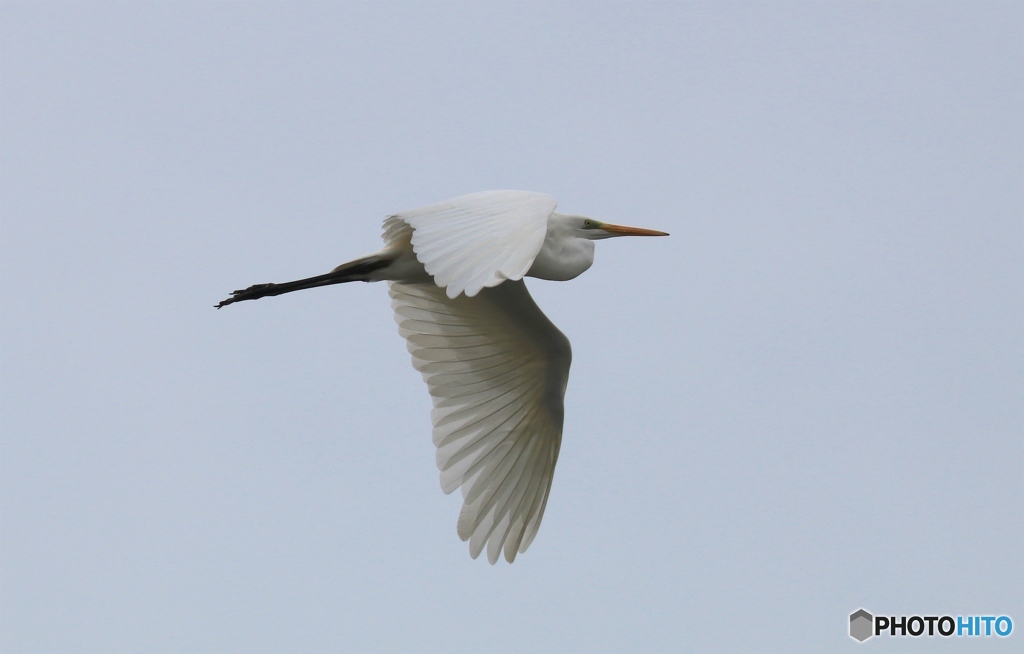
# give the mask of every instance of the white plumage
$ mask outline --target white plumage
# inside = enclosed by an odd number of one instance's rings
[[[459,537],[468,541],[474,559],[486,548],[489,562],[495,563],[501,551],[509,563],[533,541],[544,513],[561,442],[564,398],[571,358],[570,342],[537,307],[522,280],[525,275],[558,280],[572,279],[589,268],[593,260],[593,240],[624,235],[666,235],[662,232],[607,224],[592,219],[555,213],[556,201],[548,195],[521,191],[490,191],[464,196],[423,208],[391,215],[384,222],[385,249],[337,267],[328,274],[282,284],[260,284],[237,292],[219,305],[349,281],[388,281],[395,317],[416,369],[422,374],[433,400],[432,424],[442,488],[447,494],[461,487],[464,503],[457,525]]]
[[[459,538],[470,541],[471,556],[476,557],[489,539],[488,558],[493,564],[503,546],[508,562],[532,542],[544,511],[561,440],[564,396],[571,357],[569,342],[539,310],[521,280],[506,282],[472,297],[450,298],[437,286],[390,283],[390,294],[400,332],[407,340],[414,366],[426,381],[435,406],[431,416],[442,489],[448,494],[461,486],[464,504],[458,523]]]
[[[444,288],[449,299],[464,293],[472,298],[483,288],[496,286],[506,279],[517,280],[526,275],[544,242],[548,221],[558,202],[546,194],[515,191],[494,191],[471,194],[419,209],[400,213],[385,219],[385,242],[390,246],[401,246],[404,239],[410,235],[413,251],[437,286]],[[412,233],[391,227],[396,223],[404,224]]]

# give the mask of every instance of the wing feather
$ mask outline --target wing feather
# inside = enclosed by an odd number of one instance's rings
[[[417,258],[439,286],[445,289],[448,297],[453,298],[463,293],[471,298],[484,288],[493,287],[506,280],[519,280],[527,273],[542,246],[547,232],[547,222],[557,205],[555,198],[545,194],[521,191],[487,191],[463,196],[433,205],[392,215],[384,221],[384,241],[390,245],[410,241]]]
[[[569,342],[536,306],[522,281],[506,281],[494,287],[484,287],[478,294],[453,297],[444,289],[432,285],[388,283],[400,334],[405,337],[416,369],[422,373],[435,404],[431,415],[442,488],[448,494],[461,486],[464,502],[457,525],[459,537],[470,542],[470,553],[475,558],[485,549],[492,565],[503,551],[509,563],[533,541],[545,507],[560,446],[563,417],[563,401],[571,357]]]

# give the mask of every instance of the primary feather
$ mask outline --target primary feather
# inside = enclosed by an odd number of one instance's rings
[[[476,558],[487,544],[488,561],[494,563],[502,549],[509,563],[532,542],[544,512],[561,441],[564,397],[571,357],[569,341],[538,309],[522,281],[508,281],[471,297],[448,297],[443,289],[427,285],[389,284],[393,307],[401,335],[406,338],[415,368],[422,374],[433,399],[433,436],[444,493],[462,487],[464,503],[458,522],[459,537],[470,542],[471,555]]]

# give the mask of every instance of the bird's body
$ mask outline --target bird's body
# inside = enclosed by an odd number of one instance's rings
[[[569,341],[535,305],[522,280],[524,276],[561,281],[574,278],[593,265],[595,239],[624,235],[666,235],[662,232],[606,224],[592,219],[555,213],[556,200],[544,194],[515,191],[488,191],[389,216],[384,223],[384,249],[339,266],[326,275],[280,284],[260,284],[235,293],[219,305],[349,281],[388,281],[396,322],[433,399],[432,421],[442,488],[447,494],[461,486],[465,502],[457,524],[460,538],[468,540],[474,559],[486,545],[491,564],[503,549],[509,563],[532,542],[544,512],[561,441],[564,396],[571,357]]]

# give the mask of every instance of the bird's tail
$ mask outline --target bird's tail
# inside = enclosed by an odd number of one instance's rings
[[[391,258],[384,252],[378,252],[338,266],[330,272],[322,275],[278,284],[272,283],[257,284],[241,290],[233,291],[230,297],[214,306],[218,309],[238,301],[253,300],[268,296],[273,296],[317,287],[356,281],[369,281],[368,276],[371,273],[387,266],[391,263]]]

